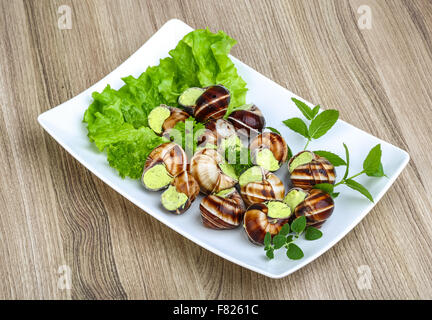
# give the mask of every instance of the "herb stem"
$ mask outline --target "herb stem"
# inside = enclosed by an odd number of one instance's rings
[[[306,150],[308,146],[311,141],[311,139],[309,138],[303,150]]]
[[[339,185],[343,184],[347,181],[345,180],[350,180],[356,178],[356,177],[361,175],[366,172],[365,171],[365,170],[362,171],[348,178],[344,178],[339,182],[334,185],[335,187]]]

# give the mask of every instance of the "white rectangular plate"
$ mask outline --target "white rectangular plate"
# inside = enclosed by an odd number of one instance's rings
[[[251,244],[241,228],[228,231],[210,230],[202,226],[199,210],[200,196],[186,213],[179,216],[167,213],[160,208],[160,192],[153,193],[143,189],[139,181],[123,179],[108,165],[105,153],[98,152],[95,146],[89,142],[85,125],[82,121],[84,112],[92,101],[91,95],[93,91],[102,91],[107,84],[118,90],[123,84],[121,78],[130,75],[137,77],[149,66],[158,64],[160,58],[164,58],[192,28],[178,20],[170,20],[136,52],[120,66],[99,82],[72,99],[40,115],[38,119],[43,128],[74,157],[97,176],[115,190],[139,207],[174,230],[203,247],[220,256],[244,267],[272,278],[280,278],[288,275],[312,261],[329,249],[361,221],[374,205],[359,194],[344,187],[343,194],[335,200],[335,212],[322,228],[324,236],[316,241],[299,240],[299,245],[303,249],[305,256],[302,260],[294,261],[288,259],[283,252],[277,252],[274,260],[267,260],[263,248]],[[367,187],[377,202],[385,193],[409,161],[409,155],[404,151],[339,120],[333,129],[323,138],[309,145],[311,150],[327,150],[343,155],[344,151],[342,143],[346,142],[351,152],[351,173],[360,170],[363,160],[370,149],[378,143],[382,144],[383,157],[382,161],[388,178],[374,178],[362,177],[358,180]],[[262,111],[267,121],[267,125],[278,129],[295,152],[301,150],[305,142],[302,137],[292,132],[281,123],[282,120],[301,115],[291,100],[292,97],[300,98],[238,60],[232,57],[236,67],[248,86],[247,102],[254,102]],[[277,173],[287,183],[287,170]],[[336,172],[341,176],[343,168]]]

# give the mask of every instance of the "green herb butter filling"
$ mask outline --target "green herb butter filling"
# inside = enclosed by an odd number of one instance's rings
[[[290,172],[292,172],[298,167],[305,164],[309,163],[313,160],[313,156],[312,153],[306,151],[299,154],[299,155],[294,158],[290,165],[290,169],[289,167]]]
[[[161,164],[157,164],[151,168],[146,171],[143,176],[143,184],[149,189],[154,190],[158,190],[168,185],[172,182],[173,179],[169,174],[166,169],[165,165]]]
[[[263,178],[262,173],[262,169],[258,166],[254,166],[245,171],[239,178],[239,182],[240,186],[243,186],[249,183],[254,182],[258,182],[262,181]]]
[[[278,170],[280,166],[278,161],[275,158],[271,150],[267,149],[263,149],[256,154],[256,163],[260,166],[269,171],[274,171]]]
[[[162,193],[161,200],[161,202],[165,209],[166,209],[170,211],[174,211],[184,206],[188,199],[187,195],[183,193],[181,193],[177,191],[175,186],[170,186],[166,191]]]
[[[223,173],[227,175],[233,179],[236,180],[238,180],[238,178],[237,174],[236,174],[233,166],[227,163],[219,163],[219,166]]]
[[[168,108],[160,106],[153,109],[150,113],[148,117],[148,121],[150,128],[158,134],[162,133],[162,127],[164,122],[170,115],[170,111]]]
[[[268,213],[268,217],[278,219],[284,219],[290,217],[291,214],[291,210],[289,206],[282,202],[278,201],[271,201],[267,203]]]
[[[179,100],[178,102],[183,106],[194,106],[197,100],[202,94],[205,90],[201,88],[193,87],[186,90],[180,95]]]
[[[288,192],[288,193],[285,197],[283,201],[283,202],[289,206],[292,212],[294,212],[295,208],[302,202],[303,202],[307,195],[305,192],[298,190],[294,189]]]
[[[228,189],[222,190],[214,195],[219,196],[225,198],[225,197],[233,192],[234,192],[235,188],[233,187],[234,188],[230,188]]]

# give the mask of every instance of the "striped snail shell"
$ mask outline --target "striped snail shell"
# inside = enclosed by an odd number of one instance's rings
[[[156,187],[152,187],[145,181],[146,175],[151,174],[150,170],[154,170],[156,166],[160,166],[164,177],[169,177],[173,178],[187,169],[187,158],[186,154],[182,148],[178,144],[172,143],[164,143],[157,147],[151,152],[147,158],[144,168],[143,174],[141,179],[145,187],[150,190],[155,191],[162,189],[168,186],[171,181]],[[162,181],[155,181],[160,183]]]
[[[217,147],[222,139],[226,139],[236,134],[236,131],[233,125],[228,121],[224,119],[218,119],[216,120],[211,120],[206,123],[205,127],[206,129],[204,133],[200,136],[198,141],[198,145],[204,147],[208,144],[213,145]]]
[[[301,188],[305,190],[310,190],[317,184],[325,183],[334,184],[336,179],[336,174],[334,166],[325,158],[317,155],[312,152],[308,151],[302,151],[289,160],[288,165],[289,169],[294,160],[304,152],[309,152],[313,159],[309,162],[298,166],[292,170],[290,170],[290,176],[292,184],[295,187]]]
[[[183,194],[187,196],[186,202],[177,207],[169,208],[164,203],[163,199],[165,198],[163,193],[161,197],[162,199],[162,203],[165,208],[170,211],[177,214],[181,214],[185,212],[190,206],[196,198],[198,196],[200,188],[197,182],[192,175],[190,175],[186,170],[176,176],[170,185],[175,188],[177,192]]]
[[[294,212],[295,217],[305,216],[307,221],[307,225],[315,227],[320,228],[325,221],[330,217],[333,212],[334,208],[334,202],[331,196],[327,193],[318,189],[312,189],[309,194],[304,201],[297,206]]]
[[[249,240],[255,244],[262,245],[264,244],[264,237],[268,231],[272,237],[279,233],[282,228],[284,224],[288,223],[290,219],[288,218],[280,219],[268,217],[268,206],[264,203],[257,203],[250,206],[247,210],[244,215],[244,228],[249,239]]]
[[[234,187],[238,182],[237,178],[232,175],[227,174],[223,169],[226,164],[224,159],[221,154],[214,149],[205,148],[196,152],[194,156],[192,157],[190,165],[190,171],[200,186],[201,190],[204,194],[216,193],[226,189]]]
[[[233,124],[235,128],[238,132],[248,136],[252,133],[258,134],[262,132],[265,126],[265,119],[260,109],[254,104],[250,104],[250,107],[247,109],[234,111],[228,116],[228,120]]]
[[[216,85],[207,87],[200,97],[196,101],[196,106],[194,110],[194,116],[198,121],[202,122],[206,122],[211,119],[216,120],[222,118],[225,114],[227,110],[228,106],[230,102],[230,93],[224,86],[220,85]]]
[[[260,167],[253,167],[247,170],[256,170],[253,168],[258,168],[261,172],[262,178],[258,181],[250,182],[246,184],[240,186],[241,190],[241,194],[243,199],[247,205],[266,202],[272,200],[283,200],[285,193],[285,188],[281,180],[274,174]]]
[[[279,169],[282,164],[287,160],[288,154],[288,148],[286,143],[283,137],[276,133],[272,132],[264,132],[254,138],[251,142],[249,146],[251,152],[252,162],[257,165],[259,165],[270,171],[275,171]],[[270,162],[268,156],[272,155],[274,159],[274,163]],[[265,158],[260,156],[270,152]]]
[[[232,229],[237,227],[241,224],[246,207],[239,193],[235,188],[227,189],[227,194],[220,194],[225,191],[204,197],[200,205],[201,216],[204,226],[213,229]]]
[[[163,134],[163,136],[169,136],[169,131],[179,122],[180,122],[184,121],[190,117],[188,113],[178,108],[167,106],[167,107],[170,111],[171,112],[169,117],[165,120],[162,126]]]

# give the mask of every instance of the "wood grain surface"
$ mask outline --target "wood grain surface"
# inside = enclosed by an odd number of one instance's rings
[[[326,298],[351,299],[432,298],[432,151],[432,2],[427,0],[388,0],[204,1],[164,1],[0,0],[0,299],[190,299],[322,299]],[[36,122],[39,114],[75,96],[102,78],[132,54],[170,18],[178,18],[195,28],[209,27],[213,31],[223,29],[240,43],[233,50],[234,55],[260,72],[308,100],[328,108],[339,108],[343,120],[408,151],[411,157],[409,165],[384,197],[363,221],[341,241],[317,260],[284,279],[273,280],[242,268],[217,256],[194,244],[143,212],[100,181],[56,143]],[[64,4],[70,6],[72,14],[72,30],[58,29],[58,8]],[[360,5],[371,6],[372,29],[361,29],[358,25]],[[58,286],[63,264],[70,268],[72,281],[70,290]],[[372,277],[370,289],[361,286],[362,266],[369,266]]]

